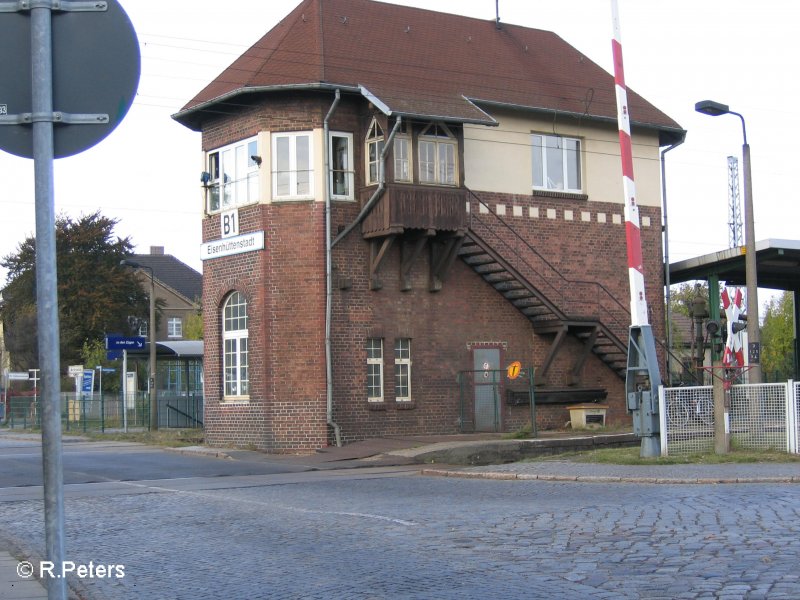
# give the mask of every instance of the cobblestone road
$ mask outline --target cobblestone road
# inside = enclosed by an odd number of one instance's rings
[[[92,599],[249,599],[558,598],[581,599],[655,598],[800,598],[800,485],[657,485],[561,483],[410,477],[353,480],[320,476],[320,481],[258,487],[67,498],[67,558],[76,563],[124,564],[125,578],[81,581],[85,595]],[[2,503],[0,530],[36,552],[43,552],[41,502],[28,500]]]

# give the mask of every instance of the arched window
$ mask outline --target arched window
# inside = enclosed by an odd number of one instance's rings
[[[367,185],[379,183],[383,166],[380,160],[380,156],[385,144],[384,132],[374,117],[369,128],[366,140],[366,145],[367,149],[366,156],[366,161]]]
[[[244,296],[239,292],[235,292],[229,296],[224,305],[223,309],[224,397],[246,397],[249,393],[248,358],[248,327],[247,302]]]

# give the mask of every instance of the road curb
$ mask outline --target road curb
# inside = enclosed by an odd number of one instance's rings
[[[800,483],[800,476],[735,477],[713,477],[709,478],[701,477],[696,478],[668,477],[612,476],[568,475],[482,471],[463,471],[448,469],[425,468],[421,470],[421,474],[427,476],[450,477],[473,479],[506,480],[562,482],[593,483],[624,483],[647,484],[701,484],[705,485],[728,484],[783,483]]]
[[[228,460],[235,460],[226,451],[212,448],[197,446],[189,446],[187,447],[163,447],[163,450],[174,453],[179,454],[193,456],[202,456],[211,457]]]

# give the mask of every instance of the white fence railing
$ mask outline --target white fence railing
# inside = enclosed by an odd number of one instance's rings
[[[776,450],[799,453],[798,441],[800,437],[800,382],[789,381],[785,383],[742,385],[733,385],[727,392],[730,401],[728,429],[732,446],[758,450]],[[660,388],[661,452],[663,456],[712,452],[714,448],[713,386]]]

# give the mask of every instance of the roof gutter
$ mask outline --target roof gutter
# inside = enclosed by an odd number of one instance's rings
[[[285,84],[265,86],[243,87],[233,90],[215,98],[199,104],[188,109],[184,109],[172,115],[171,118],[181,123],[190,128],[193,128],[185,122],[196,114],[205,111],[217,104],[225,102],[241,95],[286,91],[341,91],[358,93],[362,90],[357,86],[347,86],[324,83],[307,83],[305,84]]]
[[[324,166],[325,226],[326,266],[326,302],[325,335],[326,379],[326,387],[327,405],[326,414],[328,426],[333,428],[337,447],[342,447],[340,427],[333,420],[333,384],[332,361],[331,326],[332,318],[332,255],[331,232],[330,157],[329,128],[329,121],[340,101],[341,96],[340,89],[335,89],[335,98],[324,120],[323,126]]]
[[[380,156],[380,174],[378,187],[364,206],[355,220],[340,233],[336,237],[331,244],[331,248],[349,234],[356,226],[362,222],[377,201],[383,194],[385,190],[385,161],[396,134],[401,125],[402,117],[398,115],[394,126],[388,138],[385,143]]]
[[[557,110],[550,108],[501,102],[476,98],[469,98],[467,99],[476,104],[480,104],[513,110],[518,110],[529,111],[560,115],[575,118],[580,118],[617,125],[618,121],[616,116],[591,115],[592,114],[569,111]],[[631,121],[631,125],[641,128],[654,130],[669,135],[672,139],[672,144],[678,145],[684,141],[687,132],[679,127],[675,127],[635,121]]]

